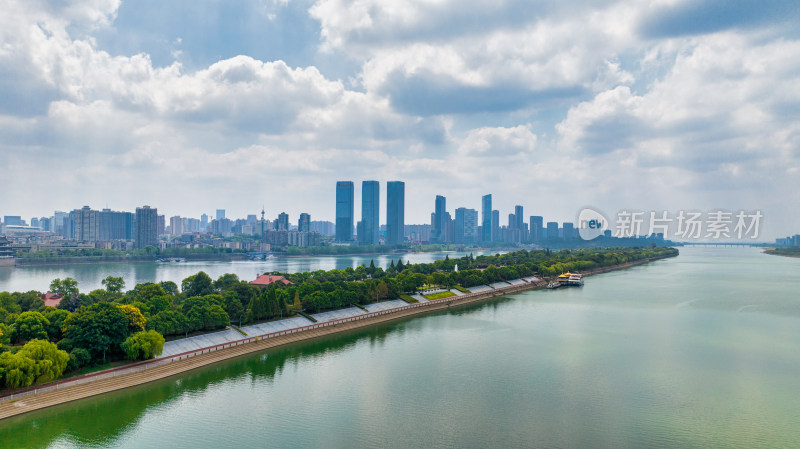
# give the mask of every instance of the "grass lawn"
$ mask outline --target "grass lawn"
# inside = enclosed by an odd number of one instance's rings
[[[400,299],[410,304],[418,303],[419,301],[416,299],[408,295],[399,295]]]
[[[440,292],[427,295],[422,295],[426,298],[430,300],[433,300],[445,298],[457,296],[457,295],[449,291],[444,291],[446,292]]]

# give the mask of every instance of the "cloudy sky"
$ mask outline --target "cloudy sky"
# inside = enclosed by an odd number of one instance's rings
[[[528,214],[559,221],[573,220],[580,206],[592,206],[612,214],[620,210],[762,210],[764,239],[800,232],[800,8],[796,1],[761,0],[551,1],[521,0],[269,0],[229,1],[5,0],[0,21],[0,215],[42,216],[87,205],[125,211],[147,203],[167,215],[196,216],[224,207],[233,218],[266,209],[269,218],[285,210],[294,222],[299,212],[310,212],[313,219],[334,219],[334,182],[353,179],[358,199],[362,179],[406,181],[407,222],[428,222],[436,194],[445,195],[449,210],[462,206],[480,209],[480,195],[491,192],[502,218],[520,203]]]

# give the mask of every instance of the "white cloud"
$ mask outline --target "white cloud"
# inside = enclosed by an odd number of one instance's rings
[[[559,196],[594,203],[599,207],[648,207],[651,203],[683,206],[681,202],[752,208],[776,198],[800,200],[794,192],[800,173],[800,43],[793,36],[753,27],[692,35],[681,29],[662,40],[641,30],[659,7],[651,2],[568,2],[415,0],[388,2],[373,0],[309,0],[309,14],[318,21],[321,52],[298,65],[244,54],[232,57],[180,53],[188,61],[213,61],[196,70],[176,61],[154,64],[151,55],[103,51],[94,38],[102,29],[113,33],[120,3],[112,0],[67,2],[11,0],[0,19],[0,165],[12,168],[0,174],[3,185],[27,184],[23,172],[59,177],[59,193],[32,188],[31,197],[3,205],[10,208],[70,208],[89,201],[100,205],[114,196],[129,198],[130,207],[157,197],[171,213],[198,215],[197,208],[236,202],[244,209],[257,197],[279,198],[322,219],[332,216],[328,192],[336,179],[406,179],[410,198],[432,206],[431,191],[446,195],[451,206],[477,206],[479,196],[491,190],[501,210],[529,199],[539,213],[569,220]],[[252,17],[269,28],[298,4],[281,0],[254,2]],[[165,45],[172,50],[190,53],[198,48],[170,36]],[[409,211],[409,221],[426,221],[426,206]],[[205,204],[182,209],[200,191]],[[344,75],[333,59],[358,67]],[[776,203],[785,218],[798,218]]]

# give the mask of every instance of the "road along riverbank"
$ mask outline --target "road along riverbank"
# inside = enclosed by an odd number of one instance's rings
[[[520,279],[518,283],[485,291],[403,306],[398,308],[374,312],[361,315],[248,338],[232,342],[127,366],[40,386],[10,396],[0,397],[0,420],[32,411],[162,379],[225,360],[285,345],[409,317],[414,315],[432,312],[546,286],[547,280],[532,277]],[[657,260],[652,258],[586,271],[585,276],[623,269]]]

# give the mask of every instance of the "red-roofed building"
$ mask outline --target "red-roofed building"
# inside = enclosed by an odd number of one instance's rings
[[[57,307],[62,299],[62,295],[55,293],[51,293],[47,292],[39,297],[44,301],[44,305],[50,307]]]
[[[256,280],[250,282],[251,285],[259,286],[260,287],[267,286],[273,283],[280,282],[286,285],[292,285],[293,283],[288,280],[284,277],[279,275],[265,274],[258,276]]]

